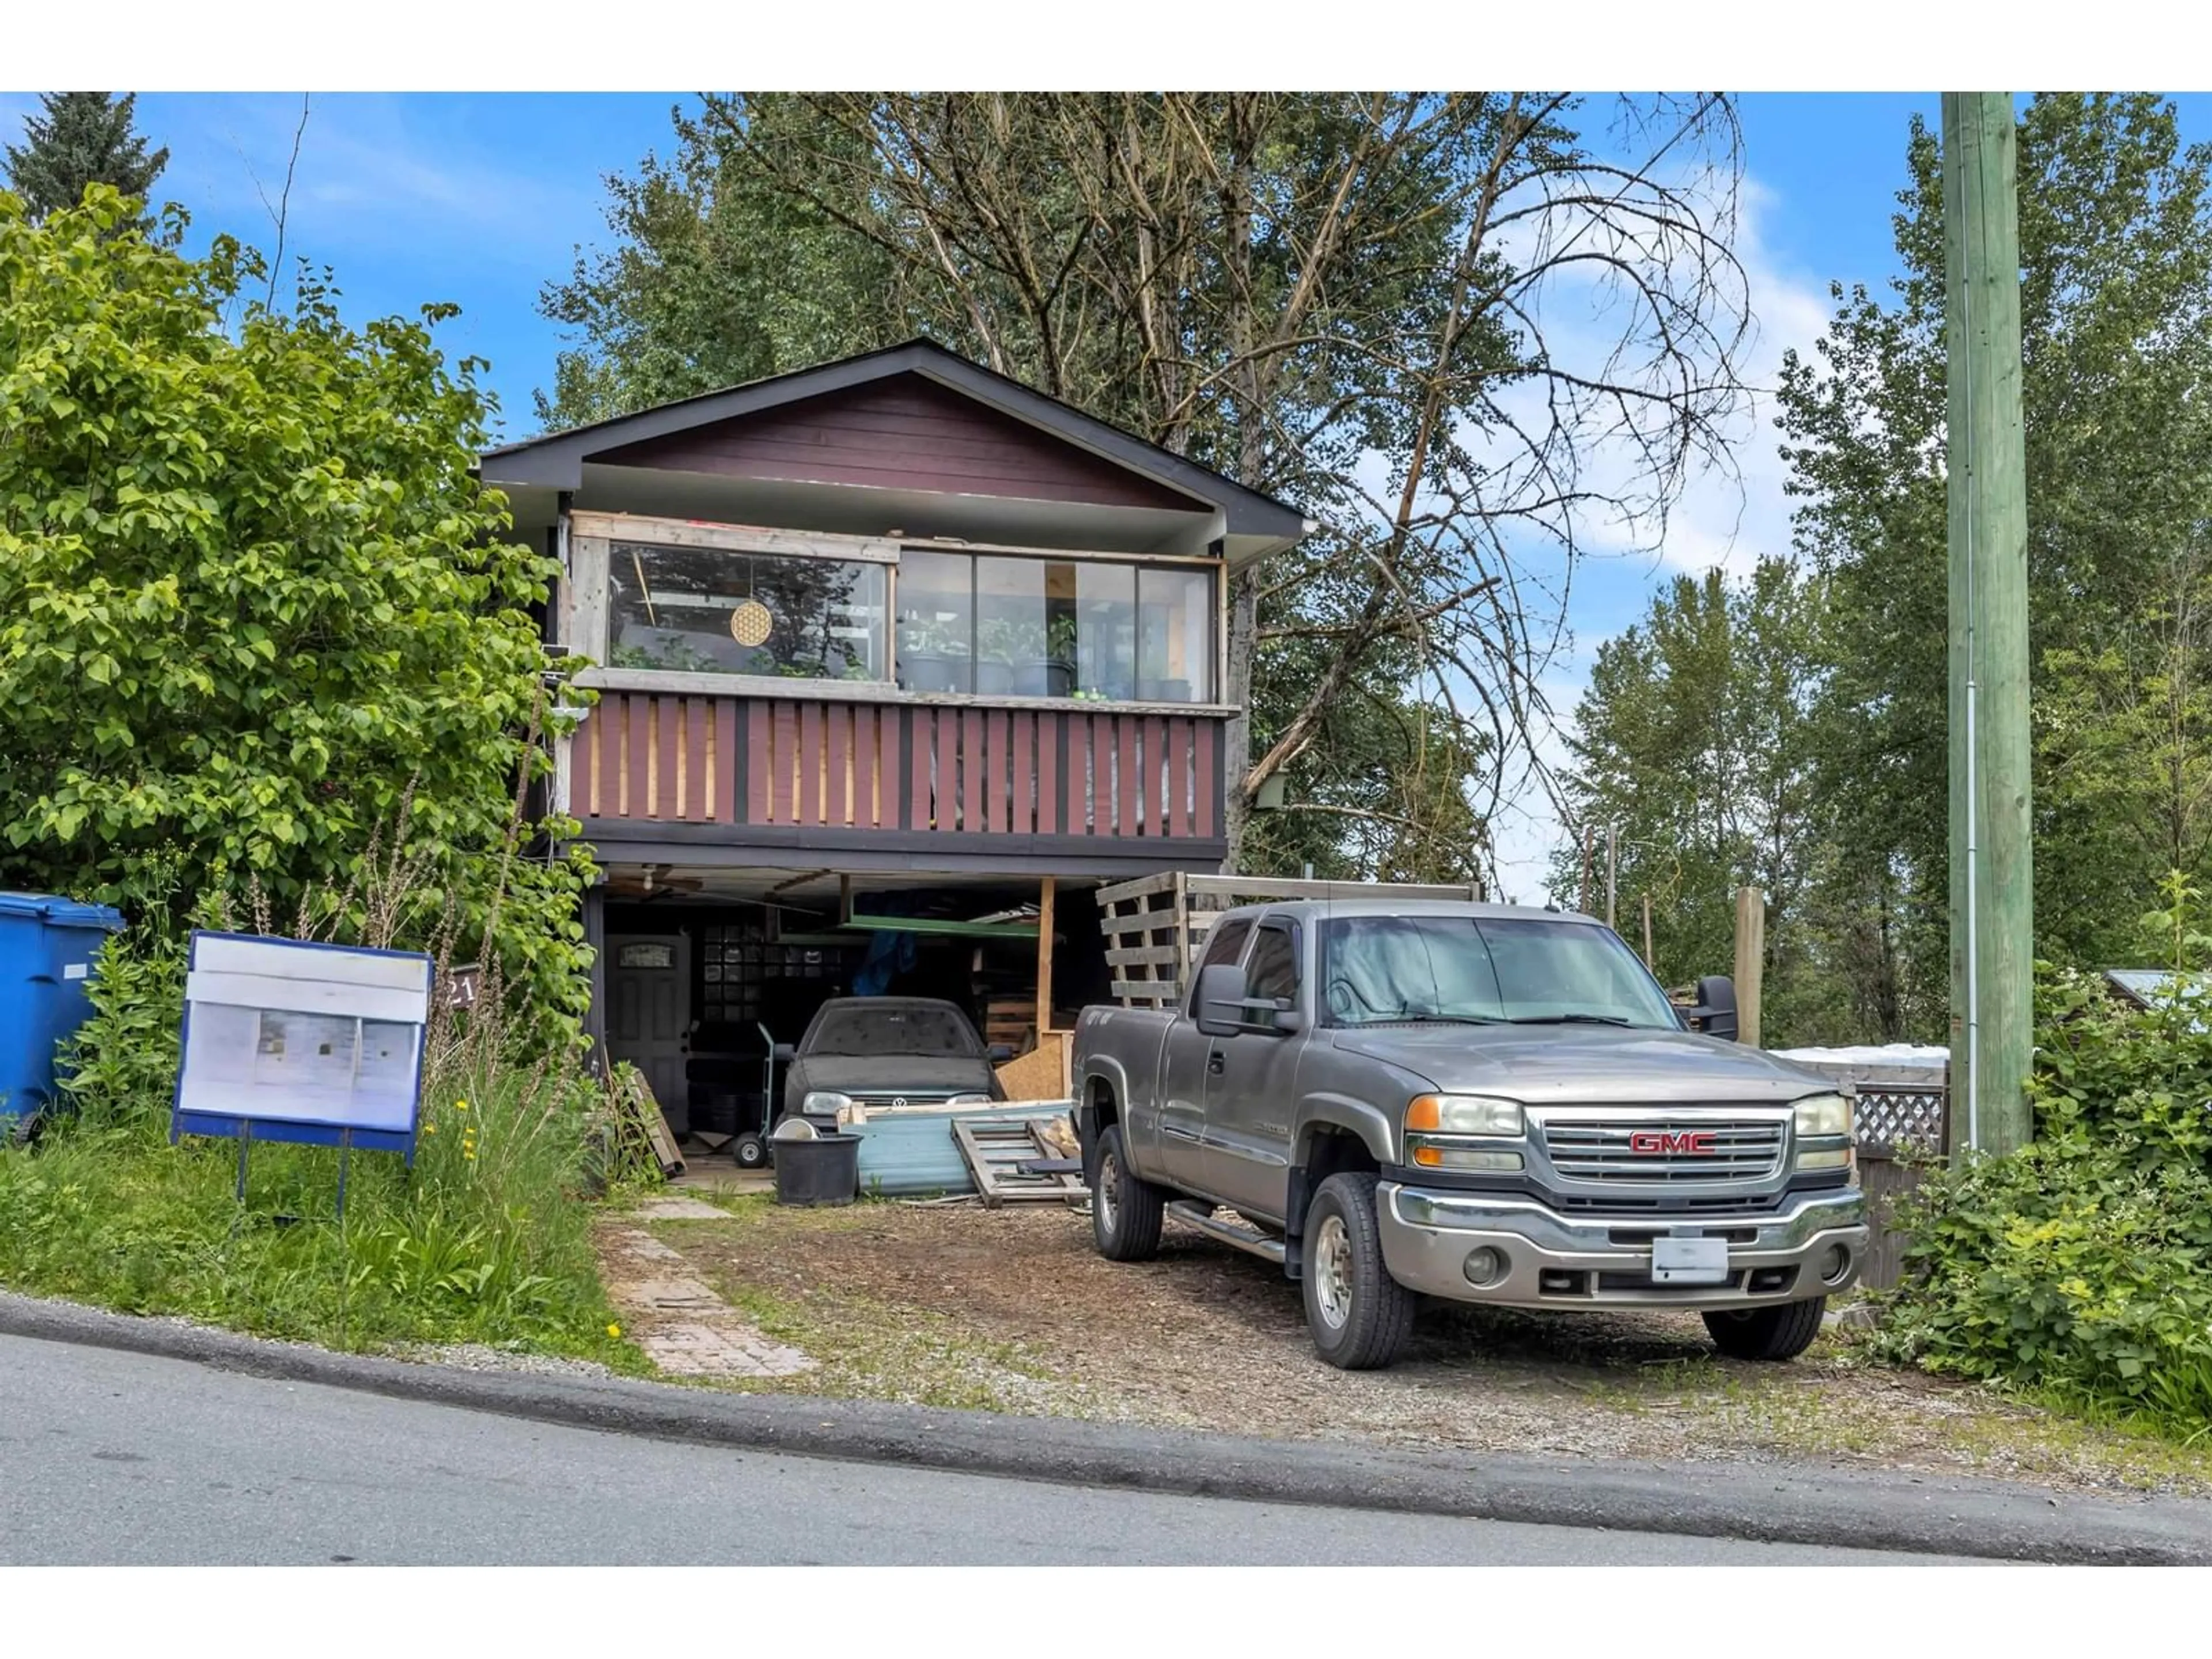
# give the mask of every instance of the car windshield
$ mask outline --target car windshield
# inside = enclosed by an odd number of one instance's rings
[[[807,1054],[844,1057],[975,1057],[982,1053],[978,1040],[965,1018],[952,1009],[886,1005],[836,1008],[823,1013],[805,1048]]]
[[[1405,1023],[1605,1023],[1643,1028],[1680,1029],[1680,1023],[1656,981],[1622,942],[1608,930],[1577,923],[1503,917],[1370,915],[1328,919],[1321,928],[1322,966],[1328,1013],[1333,1024],[1346,1026]]]

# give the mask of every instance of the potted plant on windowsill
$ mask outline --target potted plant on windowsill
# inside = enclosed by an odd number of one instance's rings
[[[976,690],[979,695],[1044,696],[1047,679],[1042,629],[1035,621],[992,617],[981,622],[977,632]]]
[[[964,631],[933,619],[918,619],[901,623],[897,634],[896,684],[902,689],[920,692],[951,692],[963,690],[968,664]]]
[[[1064,613],[1054,616],[1048,624],[1048,655],[1042,665],[1042,695],[1056,697],[1069,697],[1075,692],[1078,633],[1075,617]]]

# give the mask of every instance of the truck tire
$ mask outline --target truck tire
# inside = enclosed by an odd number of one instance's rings
[[[1130,1262],[1149,1260],[1158,1254],[1167,1192],[1137,1176],[1127,1165],[1120,1127],[1109,1124],[1099,1137],[1091,1206],[1095,1244],[1100,1255],[1114,1261]]]
[[[1817,1297],[1805,1301],[1747,1309],[1706,1311],[1703,1318],[1715,1346],[1725,1357],[1748,1361],[1775,1362],[1790,1360],[1802,1354],[1820,1334],[1825,1315],[1826,1297]]]
[[[1322,1184],[1308,1208],[1302,1230],[1305,1267],[1301,1283],[1310,1330],[1319,1357],[1331,1365],[1347,1370],[1380,1369],[1393,1364],[1410,1336],[1415,1309],[1415,1297],[1391,1278],[1382,1258],[1376,1217],[1376,1175],[1348,1172],[1331,1176]]]

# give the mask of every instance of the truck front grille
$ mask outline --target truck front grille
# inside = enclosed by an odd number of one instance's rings
[[[1784,1145],[1784,1123],[1776,1119],[1635,1119],[1560,1117],[1541,1124],[1545,1149],[1556,1176],[1577,1182],[1684,1187],[1759,1181],[1773,1176],[1779,1168]],[[1689,1136],[1710,1137],[1692,1144]]]

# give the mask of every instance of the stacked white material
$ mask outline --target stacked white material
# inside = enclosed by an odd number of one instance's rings
[[[1804,1048],[1770,1050],[1777,1058],[1811,1066],[1849,1067],[1877,1066],[1936,1071],[1948,1067],[1949,1054],[1947,1047],[1929,1045],[1893,1044],[1821,1048]]]

